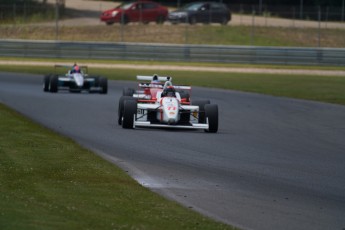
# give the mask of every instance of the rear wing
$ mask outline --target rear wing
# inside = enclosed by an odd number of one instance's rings
[[[139,87],[142,88],[162,88],[162,89],[164,88],[164,84],[163,82],[170,81],[170,82],[172,81],[172,77],[166,76],[157,76],[159,81],[160,81],[163,83],[143,83],[139,83]],[[153,81],[153,76],[149,76],[137,75],[137,80]],[[175,85],[173,85],[174,88],[180,90],[191,90],[191,86]]]
[[[151,80],[153,80],[153,76],[147,76],[137,75],[137,80],[153,81]],[[172,81],[172,77],[166,76],[158,76],[158,80],[161,81]]]
[[[139,83],[139,87],[142,88],[159,88],[163,89],[164,87],[164,85],[163,84],[159,84],[143,83]],[[191,90],[191,86],[175,85],[173,85],[174,88],[178,90]]]
[[[65,68],[71,70],[73,67],[73,65],[61,65],[57,64],[55,65],[54,66],[55,71],[56,73],[56,69],[59,68]],[[82,69],[85,74],[87,75],[88,71],[88,66],[84,65],[77,65],[81,68],[79,69]]]
[[[73,65],[54,65],[55,68],[61,67],[68,68],[73,68]],[[88,67],[89,66],[77,65],[81,68],[83,68],[87,69]]]

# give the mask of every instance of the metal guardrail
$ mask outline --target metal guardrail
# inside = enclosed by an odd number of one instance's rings
[[[0,40],[0,56],[5,57],[56,58],[91,59],[126,60],[174,61],[193,62],[207,62],[230,63],[274,64],[293,65],[320,65],[345,66],[345,48],[300,48],[278,47],[235,46],[197,45],[146,44],[136,43],[107,43],[85,42],[45,41],[17,40]]]

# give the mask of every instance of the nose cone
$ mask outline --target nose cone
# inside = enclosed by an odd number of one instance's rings
[[[162,113],[163,116],[161,120],[162,122],[173,125],[174,124],[176,124],[179,120],[179,107],[178,102],[176,98],[172,98],[166,97],[162,100],[163,109]]]
[[[77,73],[73,75],[75,82],[78,87],[82,87],[84,83],[84,80],[82,75],[78,73]]]

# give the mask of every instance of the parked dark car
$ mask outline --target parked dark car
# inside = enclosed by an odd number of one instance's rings
[[[113,9],[107,10],[102,13],[99,19],[104,22],[108,25],[110,25],[116,22],[123,23],[121,24],[126,24],[130,22],[140,22],[147,23],[151,22],[162,23],[166,20],[168,13],[168,9],[165,7],[155,2],[141,0],[143,1],[138,1],[134,2],[124,3],[117,7]]]
[[[169,13],[168,18],[169,21],[174,24],[183,23],[188,23],[192,24],[199,23],[220,23],[226,25],[231,19],[231,13],[229,9],[225,4],[217,2],[195,2],[189,4],[178,10]]]

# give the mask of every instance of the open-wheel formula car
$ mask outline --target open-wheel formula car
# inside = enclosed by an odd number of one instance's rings
[[[54,74],[49,74],[44,76],[43,83],[43,92],[50,92],[55,93],[61,90],[67,90],[71,92],[75,92],[79,93],[83,91],[92,92],[97,92],[101,94],[107,94],[108,88],[108,83],[107,78],[102,77],[98,76],[88,76],[88,66],[79,66],[81,71],[73,71],[73,66],[55,65],[54,68]],[[67,68],[69,69],[65,75],[57,74],[59,68]]]
[[[218,129],[218,106],[215,104],[210,104],[209,100],[190,102],[183,102],[180,94],[177,90],[190,90],[191,86],[174,86],[168,78],[161,77],[161,80],[167,80],[162,87],[156,90],[156,95],[138,92],[134,92],[132,96],[128,95],[122,96],[119,101],[118,120],[118,124],[127,129],[139,127],[167,128],[188,129],[201,129],[207,132],[217,133]],[[152,80],[153,76],[138,76],[138,79]]]

